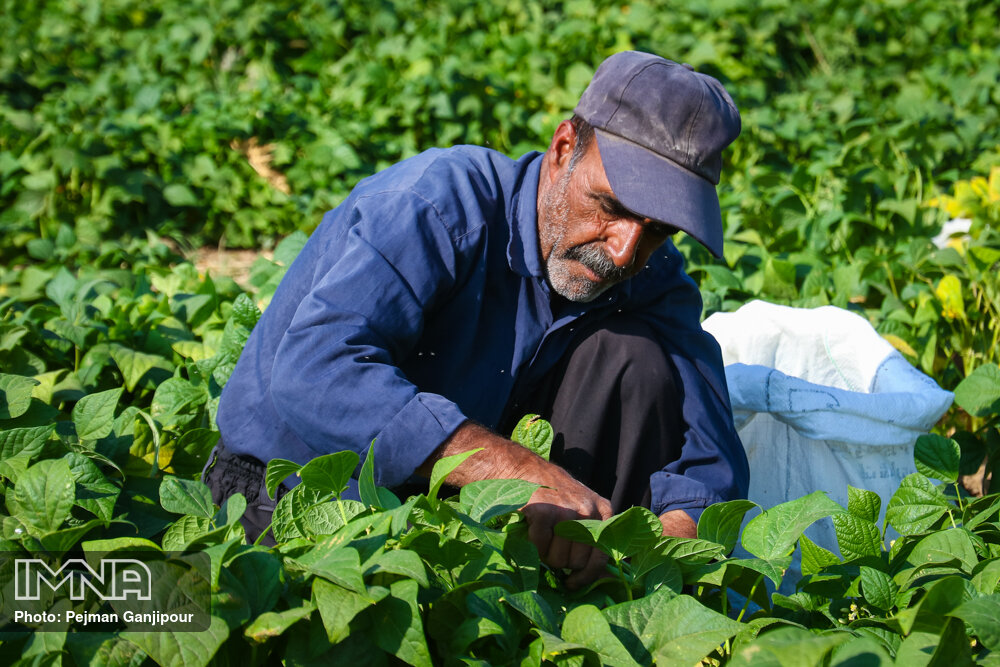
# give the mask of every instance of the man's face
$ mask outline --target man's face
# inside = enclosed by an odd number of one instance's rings
[[[636,216],[623,207],[614,195],[604,171],[596,140],[591,141],[585,154],[571,170],[568,157],[563,168],[542,192],[538,207],[538,224],[540,247],[549,282],[554,291],[569,301],[589,303],[613,285],[630,278],[643,268],[651,255],[675,230],[667,225]]]

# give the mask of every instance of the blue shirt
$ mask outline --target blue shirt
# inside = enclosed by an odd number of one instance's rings
[[[418,466],[468,418],[495,428],[516,384],[528,387],[553,367],[568,347],[577,320],[603,317],[620,310],[634,313],[651,324],[678,370],[683,396],[682,414],[687,426],[681,458],[651,475],[652,510],[698,509],[715,502],[746,496],[748,464],[733,425],[719,346],[700,326],[701,295],[684,271],[682,256],[669,240],[634,278],[613,287],[593,302],[560,309],[554,320],[538,242],[535,207],[542,154],[532,152],[515,161],[486,148],[462,146],[427,151],[361,181],[341,205],[327,213],[290,268],[252,333],[221,398],[217,420],[226,449],[267,461],[278,456],[303,464],[315,456],[351,448],[363,457],[374,439],[376,485],[394,487],[408,480]],[[356,498],[356,482],[348,492]]]

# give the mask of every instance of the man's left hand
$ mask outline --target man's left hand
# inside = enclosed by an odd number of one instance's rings
[[[693,538],[697,537],[697,528],[696,524],[690,516],[683,510],[674,510],[663,513],[659,518],[663,528],[663,535],[665,535],[688,538]]]

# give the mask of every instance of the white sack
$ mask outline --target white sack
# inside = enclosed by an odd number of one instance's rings
[[[880,520],[884,519],[886,505],[904,476],[915,471],[912,448],[917,437],[930,429],[950,406],[954,396],[908,363],[862,316],[831,306],[803,310],[754,300],[733,313],[716,313],[705,320],[703,327],[715,336],[721,346],[735,421],[750,463],[749,498],[766,509],[820,489],[827,492],[832,499],[846,507],[848,485],[875,491],[882,499]],[[832,522],[825,520],[806,531],[810,539],[839,554]]]

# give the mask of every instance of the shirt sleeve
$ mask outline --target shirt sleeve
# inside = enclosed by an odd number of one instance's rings
[[[425,314],[450,293],[460,276],[465,259],[432,205],[413,192],[386,192],[357,198],[348,209],[332,211],[330,223],[343,228],[325,249],[309,292],[301,301],[278,346],[272,369],[271,400],[288,425],[317,455],[350,449],[365,457],[370,443],[375,442],[375,484],[387,487],[400,485],[466,418],[456,404],[442,396],[421,391],[405,377],[398,365],[413,349],[423,330]]]
[[[749,483],[749,470],[746,455],[734,426],[720,347],[713,337],[701,328],[702,299],[694,281],[684,272],[683,257],[670,241],[660,251],[660,262],[641,273],[643,284],[632,288],[633,302],[639,315],[652,325],[676,369],[683,398],[681,409],[686,428],[681,457],[651,476],[651,510],[658,514],[675,509],[687,510],[697,521],[700,511],[712,503],[746,497]]]

